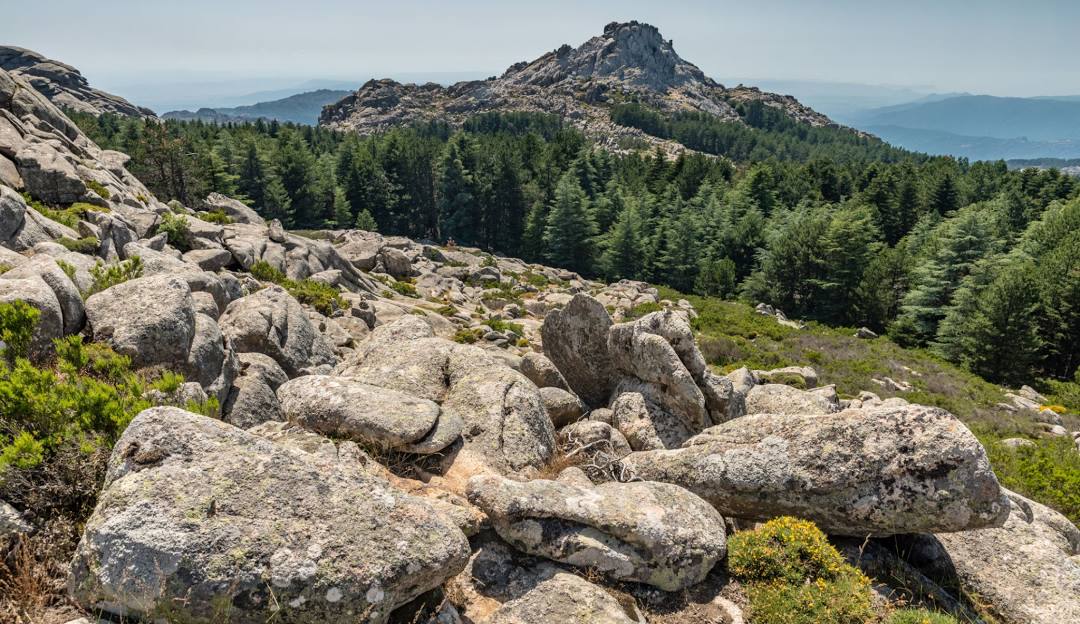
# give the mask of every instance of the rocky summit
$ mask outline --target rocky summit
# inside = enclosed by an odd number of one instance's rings
[[[29,85],[59,107],[96,115],[110,113],[138,117],[154,117],[153,111],[132,104],[123,98],[92,87],[78,69],[64,63],[51,59],[31,50],[13,46],[0,46],[0,68],[25,79]]]
[[[58,387],[62,430],[53,438],[23,440],[13,453],[29,465],[22,497],[0,502],[0,580],[9,587],[27,540],[72,540],[59,565],[64,595],[36,605],[56,621],[307,623],[549,624],[755,622],[767,592],[843,591],[828,601],[865,601],[866,623],[915,600],[967,615],[966,597],[977,596],[981,610],[1008,624],[1057,624],[1080,619],[1080,534],[1065,516],[1000,487],[984,446],[957,417],[943,409],[863,392],[856,400],[841,395],[810,367],[726,371],[710,365],[696,334],[696,306],[640,281],[599,282],[570,271],[466,247],[354,229],[291,231],[234,198],[213,192],[193,206],[160,200],[126,169],[127,155],[97,147],[23,71],[0,70],[0,309],[5,401],[22,400],[1,422],[32,411]],[[615,24],[579,48],[564,47],[488,81],[443,87],[374,82],[324,115],[324,124],[367,131],[418,116],[554,103],[586,116],[619,97],[648,97],[659,106],[728,116],[732,97],[774,97],[724,88],[678,57],[651,25]],[[28,509],[79,488],[80,522],[57,524]],[[859,545],[846,561],[832,545],[848,538]],[[781,320],[774,311],[755,320],[771,330]],[[76,439],[66,465],[55,448]],[[794,100],[767,100],[800,116]],[[98,478],[71,470],[99,463]]]
[[[682,151],[678,144],[657,139],[633,128],[616,125],[607,114],[611,104],[636,100],[661,110],[703,112],[723,120],[741,123],[734,105],[740,102],[758,101],[784,111],[789,117],[812,126],[835,125],[826,117],[799,103],[795,98],[743,87],[726,88],[705,75],[698,67],[677,55],[672,41],[664,39],[656,27],[635,21],[608,24],[602,33],[577,47],[565,45],[534,60],[515,63],[500,76],[480,81],[462,82],[446,87],[435,84],[402,84],[389,79],[371,80],[353,94],[323,109],[320,125],[368,134],[396,125],[440,119],[460,124],[470,115],[483,112],[527,111],[556,114],[613,150],[628,138],[655,144],[669,151]]]

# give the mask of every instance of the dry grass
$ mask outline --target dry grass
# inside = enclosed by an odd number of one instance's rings
[[[67,597],[66,584],[68,568],[86,520],[92,512],[105,474],[109,451],[101,446],[86,452],[71,442],[60,449],[42,465],[30,470],[7,469],[0,483],[0,497],[21,511],[34,528],[33,534],[19,540],[0,564],[0,621],[21,624],[48,624],[68,622],[80,613]]]

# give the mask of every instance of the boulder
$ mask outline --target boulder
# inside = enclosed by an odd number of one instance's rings
[[[614,368],[619,374],[652,385],[651,393],[666,412],[681,421],[686,429],[695,433],[709,425],[704,396],[697,384],[697,379],[701,379],[705,370],[705,362],[693,341],[692,332],[682,316],[671,311],[653,313],[632,322],[616,324],[610,328],[608,346]]]
[[[88,324],[94,340],[105,342],[122,355],[130,357],[134,368],[158,365],[177,369],[186,365],[196,328],[194,305],[189,286],[183,278],[164,275],[156,275],[135,279],[113,286],[91,296],[85,301]]]
[[[277,388],[288,381],[288,377],[275,360],[261,353],[239,353],[237,357],[239,368],[239,375],[234,380],[227,399],[223,404],[222,413],[225,421],[242,428],[249,428],[264,422],[273,421],[281,421],[285,418],[276,395]]]
[[[84,303],[78,287],[53,258],[42,255],[36,255],[1,275],[2,279],[22,279],[40,277],[49,287],[55,295],[62,314],[64,336],[80,332],[86,320]]]
[[[392,610],[435,587],[464,567],[470,552],[464,533],[423,499],[403,494],[350,463],[319,454],[296,452],[222,422],[170,408],[154,408],[137,415],[115,446],[99,502],[86,527],[73,561],[69,584],[71,594],[82,607],[126,618],[152,619],[166,612],[168,619],[204,623],[218,622],[261,623],[271,619],[301,623],[348,621],[363,613],[366,622],[384,623]]]
[[[745,407],[747,414],[786,414],[797,415],[828,414],[838,411],[839,405],[830,401],[829,395],[814,391],[806,391],[783,384],[765,384],[752,387],[746,396]]]
[[[817,388],[819,377],[817,372],[813,367],[805,366],[789,366],[766,371],[758,370],[752,371],[760,384],[784,384],[804,388]]]
[[[552,361],[564,377],[570,388],[591,407],[606,406],[615,382],[612,360],[608,348],[608,333],[613,322],[602,304],[587,294],[578,293],[563,309],[551,311],[545,319],[541,331],[546,356]]]
[[[484,624],[532,624],[543,622],[566,624],[641,624],[639,620],[628,615],[626,608],[608,592],[576,575],[565,572],[554,572],[551,577],[538,583],[535,587],[523,595],[504,604],[484,620]]]
[[[941,578],[950,586],[958,586],[963,594],[978,596],[979,601],[996,619],[1008,624],[1055,624],[1080,621],[1080,531],[1066,518],[1052,509],[1014,493],[1006,491],[1011,512],[1002,527],[915,537],[910,552],[911,560],[935,578]]]
[[[239,201],[216,192],[211,192],[203,202],[207,209],[212,212],[217,211],[223,212],[235,222],[258,225],[263,225],[264,221],[256,211]]]
[[[27,207],[22,197],[16,192],[6,186],[0,186],[0,242],[10,245],[11,241],[22,227],[24,222]]]
[[[613,427],[623,435],[633,449],[637,451],[659,449],[678,448],[695,434],[683,421],[664,408],[659,402],[652,386],[628,379],[621,384],[611,405]]]
[[[290,377],[294,377],[309,369],[325,365],[332,366],[337,362],[331,348],[313,326],[304,310],[294,298],[280,286],[273,285],[236,300],[228,305],[218,322],[225,337],[229,339],[235,351],[263,353],[273,358]]]
[[[554,428],[535,385],[519,373],[507,367],[493,367],[466,374],[453,381],[442,407],[444,414],[459,418],[464,424],[462,450],[480,458],[484,465],[502,474],[512,474],[531,468],[538,468],[551,459],[555,449]]]
[[[539,480],[520,482],[493,475],[472,477],[468,486],[468,499],[487,514],[499,536],[522,551],[580,567],[596,569],[618,580],[642,582],[669,591],[677,591],[701,581],[726,552],[724,522],[720,515],[704,501],[684,489],[670,484],[645,482],[625,483],[611,482],[588,488],[555,481]]]
[[[1009,509],[982,446],[960,421],[940,408],[909,405],[810,415],[762,414],[742,417],[711,428],[689,441],[685,448],[631,453],[622,463],[636,478],[679,484],[711,502],[724,516],[760,520],[788,514],[812,520],[827,533],[856,536],[958,531],[1001,525]]]
[[[569,391],[569,386],[563,376],[552,362],[543,354],[535,352],[530,352],[522,356],[520,371],[539,388],[553,387]]]
[[[235,354],[226,342],[216,321],[209,315],[195,313],[194,333],[186,363],[182,370],[188,380],[197,382],[212,396],[216,397],[220,403],[226,402],[231,386],[239,367]]]
[[[41,277],[33,277],[14,279],[0,279],[0,303],[12,303],[16,301],[22,301],[37,309],[40,313],[37,323],[34,328],[28,354],[35,359],[46,359],[55,352],[53,340],[63,336],[64,324],[62,308],[53,291]]]
[[[413,272],[412,262],[408,256],[400,250],[390,247],[384,247],[378,252],[377,259],[377,268],[397,279],[404,279],[412,276]]]
[[[710,421],[714,424],[719,424],[746,414],[745,395],[735,391],[733,382],[727,377],[714,374],[710,371],[705,371],[699,385],[704,397]]]
[[[49,143],[35,142],[26,144],[15,153],[15,163],[23,180],[26,191],[39,200],[51,204],[70,204],[81,200],[87,191],[86,185],[80,177],[74,165],[58,150]]]
[[[581,418],[584,414],[587,408],[581,400],[568,391],[555,387],[539,388],[540,398],[548,414],[556,428],[564,426]]]
[[[14,537],[31,532],[31,526],[24,520],[19,512],[4,501],[0,499],[0,548],[9,543]]]
[[[401,392],[363,383],[353,378],[318,375],[297,377],[278,388],[277,396],[286,418],[307,429],[324,435],[388,447],[394,447],[418,441],[432,430],[439,416],[440,407],[432,401],[416,398]]]
[[[198,266],[201,270],[215,272],[229,265],[233,258],[231,253],[224,249],[195,249],[185,253],[183,256],[184,261]]]

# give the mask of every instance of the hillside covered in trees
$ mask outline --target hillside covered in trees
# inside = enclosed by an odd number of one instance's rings
[[[160,197],[194,205],[211,190],[243,198],[264,215],[295,229],[351,227],[478,246],[494,252],[546,262],[605,279],[641,279],[693,293],[768,302],[797,317],[886,331],[902,345],[926,347],[995,381],[1022,382],[1034,376],[1069,379],[1076,373],[1080,348],[1080,204],[1077,181],[1056,171],[1009,171],[1005,164],[918,156],[842,129],[808,127],[757,106],[739,107],[747,124],[717,122],[695,114],[663,116],[631,104],[612,110],[614,119],[731,159],[690,152],[673,160],[648,150],[619,155],[595,148],[585,136],[552,116],[529,113],[483,114],[471,118],[459,129],[437,122],[362,137],[318,128],[259,122],[245,125],[145,121],[111,116],[74,115],[77,121],[98,144],[132,154],[131,169]]]

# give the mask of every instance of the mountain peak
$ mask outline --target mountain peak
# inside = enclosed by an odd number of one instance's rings
[[[660,93],[697,82],[710,87],[716,85],[698,67],[682,59],[675,51],[671,40],[665,40],[658,29],[651,25],[635,21],[609,23],[604,27],[603,34],[592,38],[576,48],[566,44],[530,63],[517,63],[502,78],[518,85],[553,86],[561,83],[589,80],[607,83],[620,83],[625,86],[643,88]]]

